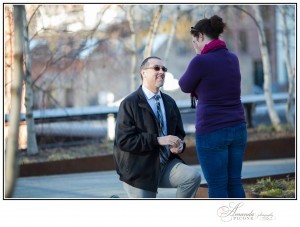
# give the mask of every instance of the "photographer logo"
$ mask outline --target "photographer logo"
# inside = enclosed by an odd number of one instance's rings
[[[236,221],[251,221],[255,220],[270,221],[275,220],[273,213],[265,213],[261,212],[257,213],[252,209],[253,210],[247,210],[245,211],[244,203],[236,203],[232,202],[227,206],[222,206],[217,210],[217,214],[220,218],[221,220],[225,222]]]

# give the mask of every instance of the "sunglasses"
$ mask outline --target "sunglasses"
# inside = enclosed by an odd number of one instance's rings
[[[195,28],[196,27],[191,27],[190,30],[190,32],[201,32],[201,31]]]
[[[163,72],[167,72],[167,68],[163,66],[160,66],[156,65],[151,67],[145,68],[143,69],[154,69],[156,71],[160,71],[161,68]]]

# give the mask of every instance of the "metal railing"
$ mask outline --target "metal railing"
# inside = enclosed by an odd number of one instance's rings
[[[89,143],[95,141],[99,141],[99,139],[107,138],[111,140],[114,138],[115,119],[118,112],[118,105],[112,106],[97,106],[74,108],[63,108],[55,109],[33,110],[33,116],[36,126],[36,132],[39,146],[42,146],[48,143],[61,145],[64,144],[72,144]],[[247,117],[248,125],[252,123],[252,117],[253,105],[260,104],[265,102],[265,98],[263,94],[253,95],[242,96],[241,100],[245,108]],[[190,100],[178,100],[176,103],[182,115],[195,113],[195,109],[190,109]],[[286,93],[277,93],[272,95],[274,102],[281,102],[287,100],[288,94]],[[21,126],[26,127],[26,119],[25,114],[21,114]],[[5,126],[8,127],[9,116],[5,114]]]

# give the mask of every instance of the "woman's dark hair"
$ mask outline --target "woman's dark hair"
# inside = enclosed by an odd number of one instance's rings
[[[206,18],[199,20],[194,27],[191,27],[190,33],[195,37],[197,37],[199,34],[200,33],[207,35],[209,38],[213,39],[217,39],[224,30],[224,29],[226,26],[221,17],[215,15],[210,18],[211,19]]]

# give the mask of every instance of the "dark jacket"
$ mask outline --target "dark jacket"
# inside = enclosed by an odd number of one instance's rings
[[[150,191],[157,192],[160,171],[159,146],[157,139],[158,135],[158,124],[156,120],[155,115],[152,110],[146,99],[141,86],[134,92],[124,99],[120,105],[119,111],[117,116],[114,149],[114,158],[116,165],[116,170],[119,175],[121,180],[134,187]],[[169,96],[161,92],[166,112],[168,135],[175,135],[184,140],[185,134],[181,117],[179,110],[174,100]],[[179,156],[172,153],[170,159],[179,158]]]

